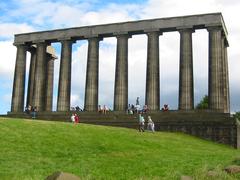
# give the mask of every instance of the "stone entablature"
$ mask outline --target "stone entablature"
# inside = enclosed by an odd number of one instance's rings
[[[221,13],[212,13],[210,14],[205,14],[186,16],[174,17],[154,19],[145,20],[133,21],[118,23],[98,25],[92,26],[78,27],[45,31],[28,33],[20,34],[16,34],[14,42],[16,44],[33,43],[41,41],[54,42],[58,42],[63,39],[72,39],[77,40],[88,39],[91,37],[114,37],[118,34],[130,34],[128,35],[144,34],[147,32],[156,31],[165,32],[178,31],[179,28],[182,28],[203,29],[210,27],[221,27],[223,31],[225,38],[227,37],[227,30],[225,26],[223,18]]]

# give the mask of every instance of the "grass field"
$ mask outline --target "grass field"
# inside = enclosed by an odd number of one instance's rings
[[[153,133],[149,132],[141,133],[133,129],[118,128],[80,124],[76,125],[69,123],[27,120],[0,118],[0,179],[14,179],[18,180],[27,179],[34,179],[38,180],[43,179],[47,176],[56,171],[62,171],[72,173],[84,179],[178,179],[183,175],[188,175],[192,176],[196,179],[207,179],[206,174],[208,170],[213,169],[220,175],[211,179],[235,179],[240,178],[240,176],[228,175],[222,171],[222,168],[232,163],[236,158],[240,158],[240,151],[227,146],[218,144],[180,133],[173,133],[159,132]]]

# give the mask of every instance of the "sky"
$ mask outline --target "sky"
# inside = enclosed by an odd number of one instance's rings
[[[150,0],[146,1],[140,0],[106,0],[104,1],[96,0],[7,0],[9,1],[0,0],[0,114],[5,114],[10,111],[14,71],[16,56],[16,47],[13,46],[14,34],[73,27],[130,21],[137,20],[178,16],[199,14],[221,12],[223,16],[228,32],[229,48],[228,48],[231,112],[240,111],[240,78],[239,74],[240,64],[240,27],[238,17],[240,17],[240,1],[236,0],[161,0]],[[179,65],[179,51],[180,39],[178,31],[177,32],[164,33],[159,37],[160,51],[160,102],[161,106],[166,103],[170,105],[170,109],[177,109],[178,105]],[[129,40],[128,63],[129,61],[129,82],[128,99],[130,104],[135,104],[136,97],[140,97],[140,104],[143,105],[145,100],[147,45],[147,39],[146,35],[134,35]],[[100,42],[99,57],[99,104],[105,104],[111,108],[113,105],[113,100],[115,69],[116,51],[116,38],[105,38]],[[193,34],[193,53],[194,75],[194,101],[196,105],[208,92],[208,31],[204,30],[196,30]],[[87,53],[87,41],[78,41],[73,45],[72,60],[71,106],[78,106],[83,107],[84,103],[85,84]],[[54,76],[54,95],[53,108],[56,109],[56,105],[59,71],[59,65],[61,48],[60,43],[53,43],[58,57],[55,61]],[[27,62],[26,85],[28,78],[29,61],[30,56],[28,52],[27,57]]]

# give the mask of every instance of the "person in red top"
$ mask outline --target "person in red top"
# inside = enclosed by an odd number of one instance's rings
[[[79,118],[77,114],[75,114],[75,123],[79,123]]]
[[[169,109],[169,108],[168,104],[164,104],[164,107],[161,109],[164,111],[168,111]]]

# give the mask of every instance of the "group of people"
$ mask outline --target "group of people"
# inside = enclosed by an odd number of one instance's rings
[[[138,116],[139,124],[139,132],[144,132],[145,130],[145,120],[143,115],[141,114],[143,113],[139,113],[139,118]],[[147,130],[149,130],[153,132],[155,131],[155,127],[154,123],[151,118],[151,116],[148,116],[147,125]]]
[[[160,110],[164,111],[164,112],[169,110],[169,108],[168,104],[164,104],[163,108]]]
[[[106,113],[110,111],[110,109],[105,105],[103,105],[103,107],[100,105],[98,105],[98,112],[104,114],[108,114]]]
[[[80,123],[80,119],[78,115],[76,113],[71,115],[71,119],[72,123],[76,123],[74,124]]]
[[[83,112],[82,111],[84,110],[82,109],[78,106],[75,107],[71,107],[71,111]]]
[[[31,114],[33,119],[35,119],[36,118],[37,108],[38,107],[34,106],[29,105],[25,107],[25,111],[27,114]]]
[[[135,114],[142,113],[147,113],[149,110],[148,106],[146,105],[145,104],[141,110],[141,106],[139,105],[134,106],[133,103],[131,106],[130,104],[128,105],[127,114],[133,114],[137,113]]]
[[[137,113],[135,114],[142,113],[146,113],[150,110],[148,106],[149,105],[144,105],[142,109],[139,102],[139,97],[137,97],[136,101],[136,105],[132,104],[128,104],[127,114],[133,114]]]

